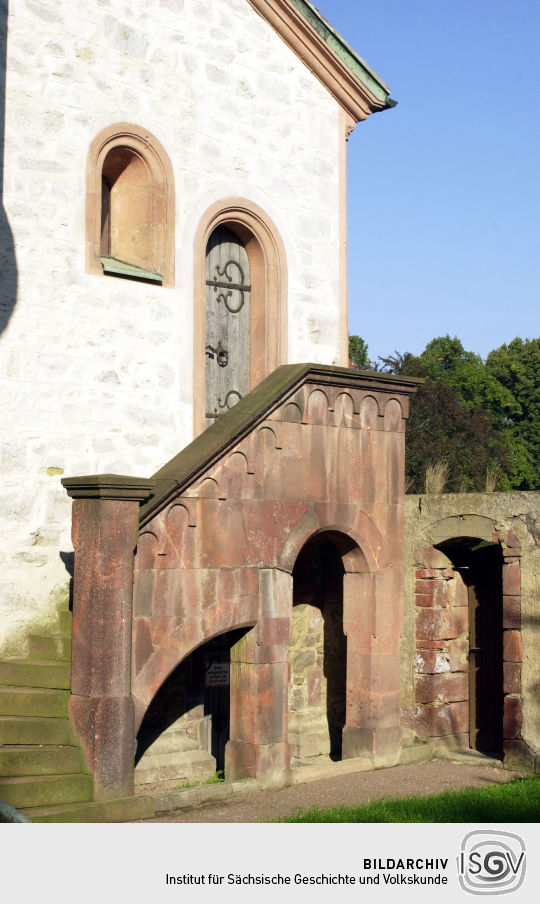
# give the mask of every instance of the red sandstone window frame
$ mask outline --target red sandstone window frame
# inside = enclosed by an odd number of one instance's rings
[[[87,160],[86,183],[86,272],[97,275],[104,275],[101,244],[102,188],[103,167],[108,154],[115,148],[121,148],[142,159],[148,170],[152,184],[152,202],[154,210],[159,211],[154,228],[159,231],[159,253],[153,269],[162,276],[161,285],[165,287],[174,287],[175,227],[175,204],[174,175],[168,155],[158,139],[147,130],[135,124],[120,122],[101,130],[91,143]],[[137,278],[136,272],[131,277]]]
[[[266,212],[248,199],[235,196],[216,201],[205,213],[199,222],[194,239],[194,436],[200,435],[206,427],[205,414],[206,392],[205,388],[206,278],[205,266],[207,243],[213,231],[221,224],[234,232],[243,243],[249,258],[251,279],[250,380],[251,389],[281,364],[287,363],[287,342],[288,276],[287,257],[283,241],[276,226]]]

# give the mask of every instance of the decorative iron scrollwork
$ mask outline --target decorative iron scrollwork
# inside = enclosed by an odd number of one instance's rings
[[[225,398],[224,402],[221,401],[221,397],[218,397],[218,403],[220,408],[226,408],[230,410],[236,402],[242,399],[242,395],[238,392],[234,390],[229,390]],[[231,405],[229,403],[229,399],[234,396],[237,397],[235,402]]]
[[[212,359],[216,356],[218,366],[223,367],[227,367],[229,360],[229,354],[228,350],[224,349],[222,345],[220,340],[217,346],[213,347],[209,345],[207,345],[205,350],[208,357]]]
[[[206,285],[214,288],[214,292],[217,293],[219,289],[230,290],[226,292],[220,292],[216,300],[218,303],[222,301],[228,312],[232,314],[238,313],[243,307],[245,302],[244,293],[250,291],[251,285],[244,285],[244,273],[242,267],[237,261],[229,260],[221,270],[218,264],[215,269],[217,275],[211,280],[207,280]],[[230,304],[229,300],[233,295],[233,290],[239,292],[239,302],[236,307]],[[233,278],[229,273],[231,267],[237,268],[239,274],[239,278],[238,282],[233,282]],[[218,277],[225,277],[227,282],[218,280]]]

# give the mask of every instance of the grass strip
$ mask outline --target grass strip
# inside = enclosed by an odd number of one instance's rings
[[[294,813],[282,822],[391,823],[430,823],[507,822],[540,822],[540,775],[506,783],[424,797],[384,798],[360,807],[337,806],[329,809],[313,808]]]

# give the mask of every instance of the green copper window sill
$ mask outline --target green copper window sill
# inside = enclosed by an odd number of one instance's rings
[[[121,260],[110,256],[101,256],[101,261],[103,268],[105,274],[120,276],[127,278],[152,282],[158,284],[162,284],[162,275],[155,272]]]

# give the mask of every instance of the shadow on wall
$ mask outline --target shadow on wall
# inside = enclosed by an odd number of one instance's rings
[[[293,570],[293,622],[290,654],[289,739],[292,757],[301,759],[323,753],[335,761],[342,760],[342,735],[346,719],[346,674],[347,640],[343,630],[343,562],[333,542],[323,534],[311,539],[300,553]],[[323,730],[324,720],[327,727]]]
[[[0,332],[4,331],[8,324],[16,302],[17,292],[17,272],[13,236],[4,208],[3,190],[4,186],[4,159],[5,113],[6,60],[8,0],[0,0],[0,144],[1,148],[0,159]]]
[[[68,604],[69,611],[73,612],[73,601],[74,579],[74,552],[68,552],[60,551],[59,556],[65,567],[66,571],[69,576],[69,606]]]
[[[229,672],[231,657],[231,650],[250,629],[242,628],[218,635],[197,648],[182,661],[163,683],[149,705],[138,732],[135,765],[139,762],[148,749],[169,729],[170,734],[167,741],[163,740],[157,752],[164,752],[166,743],[168,752],[179,752],[196,749],[206,749],[215,759],[217,770],[225,771],[225,753],[230,731],[230,687]]]
[[[531,648],[536,651],[540,649],[540,616],[528,614],[522,617],[522,628],[525,628],[529,633],[529,641]],[[538,680],[528,688],[524,689],[524,693],[528,695],[529,705],[532,706],[532,711],[537,714],[540,710],[540,668],[537,664],[537,670]],[[536,715],[536,730],[532,739],[532,746],[536,754],[540,759],[540,733],[538,717]],[[539,761],[537,771],[540,771],[540,763]],[[538,662],[538,655],[534,661]],[[526,739],[529,743],[531,739]]]

